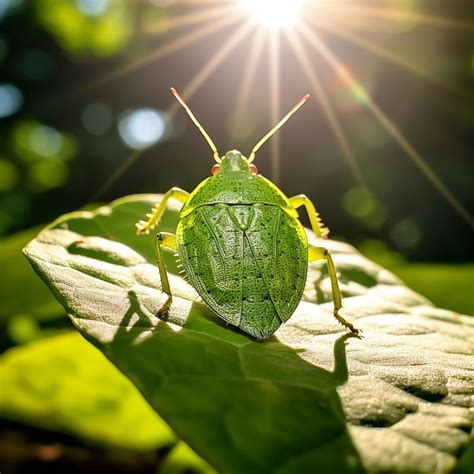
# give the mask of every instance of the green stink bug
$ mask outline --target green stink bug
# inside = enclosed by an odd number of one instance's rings
[[[176,235],[163,232],[157,234],[156,245],[157,261],[163,290],[169,297],[158,314],[166,314],[172,303],[172,294],[161,250],[162,246],[177,251],[188,279],[201,297],[219,317],[255,337],[263,339],[271,335],[291,317],[301,299],[306,281],[308,262],[325,258],[330,276],[334,307],[334,317],[344,326],[357,335],[361,332],[339,314],[342,304],[335,267],[330,253],[323,247],[309,246],[297,209],[302,206],[306,208],[313,231],[319,237],[324,238],[328,231],[323,227],[313,204],[304,194],[288,198],[273,183],[262,176],[252,162],[258,149],[305,103],[309,96],[303,97],[277,125],[258,142],[247,158],[234,149],[221,158],[215,145],[176,90],[172,88],[172,92],[209,143],[216,163],[211,170],[212,176],[201,182],[191,194],[173,187],[147,217],[136,224],[138,235],[147,234],[158,225],[170,198],[176,199],[182,203]]]

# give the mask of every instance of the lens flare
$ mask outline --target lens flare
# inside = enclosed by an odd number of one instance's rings
[[[298,19],[302,10],[304,4],[304,0],[241,0],[241,7],[256,21],[269,29],[288,28]]]

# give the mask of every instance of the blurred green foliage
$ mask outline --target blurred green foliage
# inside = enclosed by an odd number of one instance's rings
[[[27,220],[38,194],[64,186],[69,177],[70,167],[70,162],[76,155],[78,147],[77,141],[72,134],[60,131],[53,127],[45,125],[37,120],[23,119],[16,122],[11,128],[7,129],[6,140],[8,144],[6,155],[0,158],[0,235],[23,220]]]
[[[172,445],[175,440],[173,433],[145,402],[131,382],[109,363],[101,353],[74,331],[67,334],[49,338],[10,350],[0,357],[0,377],[3,387],[0,393],[0,416],[5,418],[72,435],[95,445],[145,451]]]
[[[160,469],[159,474],[185,474],[189,473],[196,474],[216,474],[216,471],[193,451],[182,441],[177,443],[177,444],[167,456]]]
[[[33,120],[24,120],[17,123],[13,129],[11,141],[14,153],[23,163],[26,173],[22,181],[32,192],[41,192],[64,185],[68,177],[68,169],[67,162],[75,156],[77,149],[77,143],[74,137],[70,134],[62,132]]]
[[[474,281],[474,264],[451,264],[410,262],[405,259],[402,254],[389,249],[386,245],[379,241],[369,239],[360,245],[359,249],[364,255],[388,269],[397,275],[411,288],[423,295],[439,307],[449,309],[463,314],[474,315],[474,299],[471,295]]]
[[[69,52],[82,56],[91,55],[102,57],[113,55],[120,51],[130,39],[133,31],[133,23],[128,4],[133,3],[126,0],[37,0],[35,4],[39,23],[52,34],[63,48]]]

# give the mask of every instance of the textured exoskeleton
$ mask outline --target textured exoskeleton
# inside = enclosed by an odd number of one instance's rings
[[[270,181],[259,174],[252,161],[256,151],[270,134],[266,135],[247,158],[234,149],[221,158],[212,143],[214,155],[219,164],[213,166],[212,176],[205,180],[190,194],[178,188],[173,188],[166,193],[161,203],[148,215],[149,220],[137,223],[137,234],[149,233],[158,223],[166,207],[166,202],[173,197],[183,203],[176,234],[162,233],[157,234],[157,258],[163,290],[170,296],[159,313],[167,313],[172,303],[172,294],[161,251],[162,245],[178,252],[188,280],[207,304],[219,317],[257,338],[267,338],[291,317],[301,299],[306,281],[308,262],[320,259],[326,259],[331,280],[334,305],[334,317],[357,335],[359,331],[337,313],[342,305],[333,261],[325,247],[310,247],[296,208],[306,206],[313,231],[320,237],[326,237],[327,231],[321,224],[313,204],[304,194],[289,199]],[[300,102],[274,129],[279,128],[304,101]],[[197,121],[174,89],[175,94],[196,123]],[[201,130],[211,144],[210,138]]]

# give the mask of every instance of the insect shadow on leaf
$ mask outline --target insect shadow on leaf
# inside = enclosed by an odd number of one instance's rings
[[[219,443],[229,445],[224,448],[247,453],[239,459],[241,472],[255,472],[256,460],[263,457],[276,468],[287,464],[293,472],[300,472],[300,464],[307,466],[308,459],[323,472],[363,472],[360,459],[347,428],[345,416],[337,388],[347,381],[346,343],[352,334],[344,334],[333,343],[334,364],[331,371],[309,362],[296,350],[287,346],[274,335],[264,342],[258,342],[238,331],[231,331],[203,304],[192,304],[186,317],[179,326],[159,319],[150,319],[139,294],[129,290],[130,305],[124,314],[114,338],[108,347],[107,354],[134,382],[141,393],[178,434],[189,434],[183,439],[198,453],[206,453],[206,460],[213,464],[214,458],[208,447],[211,440],[219,439]],[[291,442],[284,433],[297,431],[302,442],[297,453],[292,452]],[[195,437],[188,433],[199,433]],[[216,453],[217,466],[219,457]]]

